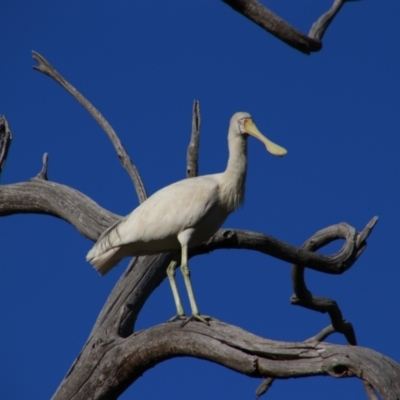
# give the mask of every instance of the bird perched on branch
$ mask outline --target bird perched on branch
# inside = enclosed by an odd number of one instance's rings
[[[221,173],[196,177],[179,181],[161,189],[155,193],[135,209],[130,214],[107,229],[87,255],[87,259],[101,275],[105,274],[122,259],[129,256],[149,255],[177,250],[181,250],[181,258],[176,257],[167,268],[167,272],[177,310],[176,318],[184,320],[195,319],[207,323],[208,318],[200,314],[195,299],[190,279],[188,264],[188,249],[207,240],[219,229],[230,213],[237,209],[244,200],[247,163],[247,139],[250,135],[260,140],[273,155],[282,156],[288,153],[285,149],[275,144],[262,135],[255,125],[249,113],[239,112],[233,115],[230,121],[228,136],[229,158],[226,170]],[[180,264],[193,315],[189,318],[185,316],[175,280],[175,270]]]

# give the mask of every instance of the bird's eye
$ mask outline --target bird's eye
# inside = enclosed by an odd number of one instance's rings
[[[246,127],[251,120],[248,118],[243,118],[241,121],[241,125],[244,130],[246,130]]]

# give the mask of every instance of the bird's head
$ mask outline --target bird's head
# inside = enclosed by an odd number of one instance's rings
[[[268,139],[259,131],[254,122],[250,114],[246,112],[236,112],[232,117],[230,123],[230,129],[234,134],[239,135],[246,137],[250,135],[258,139],[265,144],[267,151],[274,155],[279,156],[284,156],[287,152],[287,150],[280,146],[274,143]]]

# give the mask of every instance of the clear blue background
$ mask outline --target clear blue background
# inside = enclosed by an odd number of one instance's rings
[[[373,215],[381,217],[365,252],[353,268],[340,277],[307,271],[307,279],[313,293],[337,299],[345,318],[353,322],[360,345],[375,349],[400,362],[400,305],[398,251],[399,203],[399,99],[400,87],[399,26],[400,4],[397,0],[377,1],[370,0],[346,4],[325,35],[323,51],[306,57],[273,37],[219,1],[72,1],[66,2],[13,0],[2,5],[0,81],[0,113],[7,117],[15,137],[2,178],[3,185],[27,180],[40,172],[43,152],[49,152],[49,178],[82,191],[104,207],[124,216],[138,204],[134,189],[105,134],[75,100],[48,77],[32,70],[31,49],[40,52],[76,87],[95,104],[114,127],[142,175],[149,193],[186,176],[186,150],[191,129],[192,100],[200,99],[202,116],[200,174],[219,172],[225,168],[227,157],[226,136],[229,118],[236,111],[250,111],[262,133],[289,150],[286,158],[273,158],[257,140],[249,139],[249,165],[245,206],[232,215],[224,226],[264,232],[298,246],[317,230],[344,221],[361,230]],[[63,221],[47,216],[19,215],[0,219],[1,244],[0,293],[1,318],[0,399],[46,399],[52,395],[82,347],[99,312],[127,262],[101,279],[84,259],[92,243]],[[329,324],[328,316],[291,306],[290,264],[248,251],[220,251],[191,260],[193,283],[201,312],[275,340],[302,341]],[[252,399],[261,380],[249,378],[205,361],[183,358],[168,361],[147,372],[121,399]],[[338,380],[324,377],[277,381],[268,394],[268,399],[365,399],[361,383],[354,379]],[[270,0],[264,4],[306,33],[318,16],[330,7],[332,0]],[[139,317],[137,330],[167,321],[175,312],[167,280],[152,295]],[[334,334],[328,341],[344,343],[343,337]],[[339,244],[323,251],[335,252]]]

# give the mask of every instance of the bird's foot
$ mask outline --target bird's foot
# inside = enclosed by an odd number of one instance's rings
[[[170,322],[174,322],[178,320],[185,321],[189,319],[189,317],[188,317],[184,314],[178,314],[174,316],[168,320],[167,319],[167,323]]]
[[[189,317],[184,314],[177,314],[168,320],[167,323],[170,322],[174,322],[178,320],[182,321],[181,326],[182,327],[183,327],[189,322],[193,321],[197,321],[202,322],[208,325],[210,325],[208,321],[212,319],[210,316],[208,316],[197,314],[193,314],[193,315]]]
[[[193,314],[192,316],[188,317],[181,323],[181,327],[184,327],[188,322],[193,321],[198,321],[206,324],[209,325],[209,323],[208,321],[212,319],[210,318],[212,317],[198,314]]]

